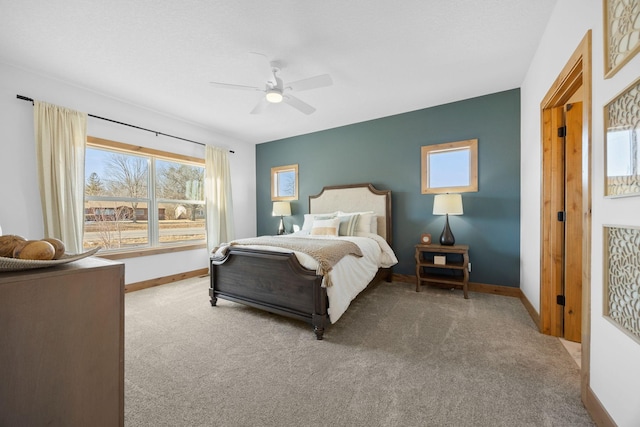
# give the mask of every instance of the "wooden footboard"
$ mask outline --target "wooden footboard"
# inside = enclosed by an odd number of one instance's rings
[[[303,268],[294,254],[232,247],[223,260],[211,260],[211,283],[209,292],[211,299],[211,305],[215,306],[218,298],[229,300],[305,321],[313,325],[317,340],[321,340],[328,321],[327,309],[328,305],[326,289],[322,287],[322,276],[316,275],[317,272]]]

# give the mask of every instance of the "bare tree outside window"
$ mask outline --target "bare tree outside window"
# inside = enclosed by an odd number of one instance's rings
[[[148,197],[147,189],[148,167],[148,163],[147,159],[140,157],[122,154],[112,153],[107,159],[105,165],[105,169],[108,178],[105,179],[108,193],[115,196],[123,196],[135,199],[145,198]],[[130,202],[133,210],[133,222],[137,222],[137,211],[138,201],[135,200]]]
[[[295,171],[286,171],[278,174],[278,186],[279,190],[278,191],[280,195],[287,196],[293,196],[295,193]]]

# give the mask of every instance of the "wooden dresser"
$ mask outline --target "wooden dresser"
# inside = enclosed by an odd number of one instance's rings
[[[55,267],[17,272],[0,272],[0,426],[124,426],[124,264],[91,257]]]

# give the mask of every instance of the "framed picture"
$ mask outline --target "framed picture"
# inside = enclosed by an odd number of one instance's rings
[[[457,193],[478,191],[478,139],[469,140],[423,146],[421,148],[421,194]]]
[[[616,197],[640,195],[640,148],[639,144],[640,134],[640,79],[638,79],[606,105],[604,109],[605,137],[605,197]]]
[[[298,200],[298,164],[290,165],[274,167],[271,168],[271,187],[272,201],[283,201]]]
[[[606,318],[627,334],[640,343],[640,227],[604,226],[604,272],[603,313]]]
[[[604,20],[603,24],[604,32],[605,78],[610,78],[632,58],[640,49],[640,2],[637,0],[603,0],[603,14]]]

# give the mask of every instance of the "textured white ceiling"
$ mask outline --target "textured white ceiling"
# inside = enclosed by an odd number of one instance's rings
[[[294,0],[90,0],[0,0],[0,61],[28,69],[153,110],[205,126],[228,136],[253,144],[345,125],[519,87],[557,0],[334,0],[316,1]],[[207,82],[218,81],[262,87],[268,77],[259,56],[248,54],[258,51],[284,64],[281,76],[285,82],[327,73],[333,77],[333,86],[298,93],[298,97],[318,109],[308,116],[284,104],[271,105],[261,116],[248,114],[261,98],[261,92],[237,91],[214,88]]]

